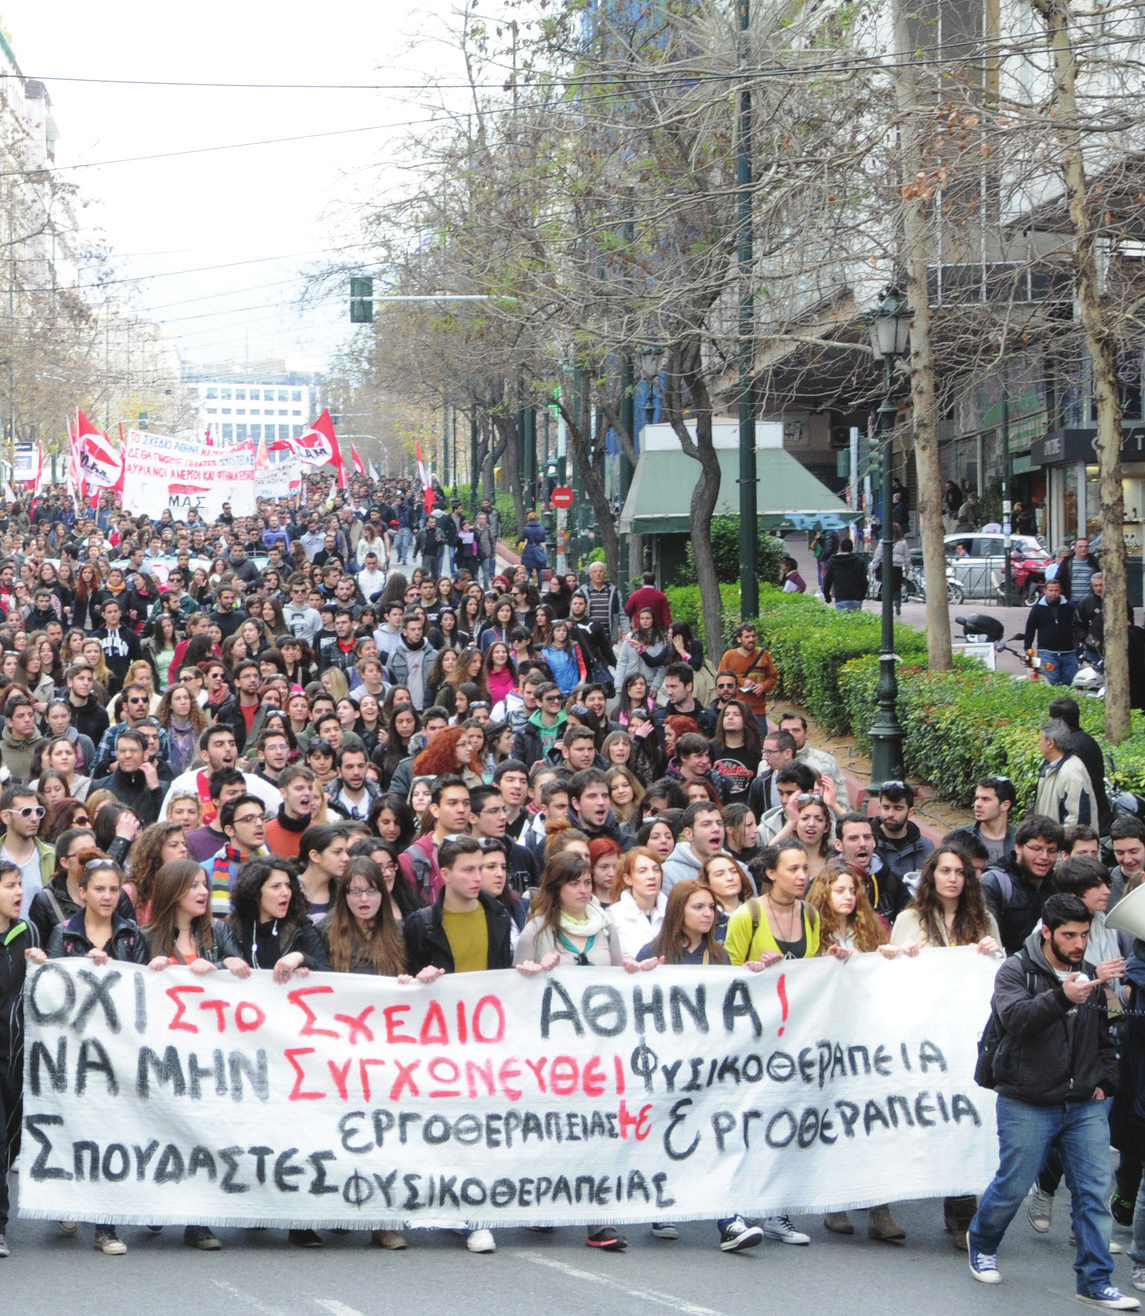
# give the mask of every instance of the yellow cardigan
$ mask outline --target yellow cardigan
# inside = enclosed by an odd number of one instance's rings
[[[766,909],[762,901],[753,897],[738,908],[729,920],[724,944],[733,965],[741,965],[748,961],[757,961],[765,951],[781,953],[769,924]],[[814,908],[802,901],[802,914],[806,944],[804,958],[814,958],[819,954],[820,934],[818,913]]]

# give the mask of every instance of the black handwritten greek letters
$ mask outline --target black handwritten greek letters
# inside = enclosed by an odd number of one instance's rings
[[[323,974],[281,985],[263,970],[242,981],[222,972],[203,980],[180,966],[154,973],[57,959],[29,971],[26,988],[24,1215],[154,1224],[203,1223],[376,1227],[615,1223],[803,1210],[975,1192],[989,1179],[993,1166],[994,1102],[972,1083],[978,1029],[988,1010],[995,965],[969,948],[892,961],[873,956],[784,963],[781,972],[665,966],[643,975],[581,968],[526,978],[513,972],[448,976],[431,986],[353,975]]]

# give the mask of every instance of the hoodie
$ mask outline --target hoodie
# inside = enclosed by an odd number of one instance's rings
[[[21,739],[16,736],[10,723],[5,725],[0,736],[0,752],[4,764],[9,769],[10,779],[19,779],[27,783],[33,778],[32,765],[35,749],[46,740],[38,731],[33,732],[32,736],[26,739]]]

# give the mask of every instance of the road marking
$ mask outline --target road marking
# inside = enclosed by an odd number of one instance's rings
[[[364,1316],[361,1312],[336,1300],[316,1298],[312,1300],[319,1306],[324,1308],[333,1316]]]
[[[211,1278],[209,1282],[233,1299],[246,1305],[265,1316],[287,1316],[286,1312],[282,1309],[266,1305],[236,1286],[226,1282]]]
[[[631,1286],[594,1272],[590,1272],[539,1253],[524,1251],[515,1254],[519,1257],[534,1264],[555,1270],[570,1277],[587,1281],[608,1287],[640,1300],[664,1306],[689,1316],[726,1316],[726,1314],[715,1309],[680,1300],[677,1296],[641,1287]]]

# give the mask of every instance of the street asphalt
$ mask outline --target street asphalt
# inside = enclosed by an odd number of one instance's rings
[[[498,1316],[564,1316],[585,1311],[604,1316],[682,1313],[686,1316],[739,1316],[750,1312],[899,1313],[1009,1316],[1023,1310],[1047,1316],[1081,1310],[1074,1300],[1073,1251],[1068,1245],[1068,1196],[1060,1191],[1051,1232],[1036,1236],[1020,1212],[998,1256],[1004,1283],[990,1288],[971,1279],[965,1254],[955,1251],[943,1229],[941,1201],[895,1204],[893,1214],[908,1233],[905,1243],[875,1243],[865,1237],[865,1212],[854,1212],[855,1236],[828,1235],[818,1218],[795,1219],[813,1237],[810,1248],[769,1242],[737,1256],[718,1252],[714,1223],[682,1223],[678,1242],[656,1241],[643,1226],[625,1228],[630,1246],[624,1254],[603,1254],[585,1247],[583,1230],[567,1228],[543,1235],[520,1229],[501,1231],[495,1255],[470,1255],[460,1237],[440,1231],[411,1232],[409,1250],[390,1253],[368,1245],[368,1234],[325,1234],[322,1250],[302,1251],[288,1244],[284,1231],[218,1230],[224,1250],[205,1254],[185,1247],[175,1228],[155,1237],[139,1226],[121,1228],[127,1255],[109,1258],[93,1250],[91,1226],[66,1239],[51,1222],[13,1220],[8,1233],[13,1255],[0,1263],[0,1297],[4,1312],[25,1316],[72,1311],[91,1316],[162,1311],[165,1316],[224,1311],[229,1316],[376,1316],[380,1313],[494,1313]],[[1130,1293],[1131,1263],[1125,1254],[1117,1258],[1113,1280]],[[1128,1232],[1118,1229],[1115,1236],[1127,1249]]]

